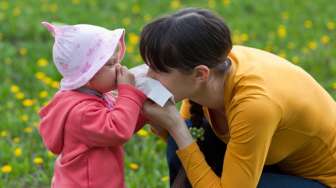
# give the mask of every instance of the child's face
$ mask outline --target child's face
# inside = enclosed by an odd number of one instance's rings
[[[116,67],[120,66],[118,58],[116,54],[118,53],[115,53],[107,62],[95,75],[90,81],[88,84],[89,84],[89,88],[90,87],[97,90],[102,93],[105,93],[110,91],[116,89],[117,85],[117,80]]]

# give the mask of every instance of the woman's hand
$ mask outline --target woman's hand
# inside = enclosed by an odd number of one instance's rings
[[[165,106],[161,107],[153,102],[149,100],[147,100],[144,105],[143,110],[145,115],[149,121],[149,123],[155,127],[159,126],[164,129],[168,130],[173,127],[180,122],[183,121],[175,105],[171,102],[167,102]]]
[[[183,148],[187,146],[193,142],[193,139],[183,119],[176,108],[175,104],[169,101],[164,107],[161,107],[149,100],[145,102],[143,109],[144,114],[149,121],[149,124],[158,129],[166,129],[174,139],[177,144],[179,148]]]

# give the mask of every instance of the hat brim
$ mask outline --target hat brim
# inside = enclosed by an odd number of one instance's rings
[[[70,90],[77,89],[83,86],[89,82],[94,76],[106,63],[113,55],[119,44],[121,48],[120,48],[118,53],[118,57],[120,61],[123,59],[125,52],[125,39],[124,41],[125,34],[125,30],[123,29],[114,29],[116,30],[106,32],[103,37],[104,39],[102,43],[102,45],[100,45],[99,49],[97,49],[93,59],[91,61],[95,62],[94,63],[87,71],[80,76],[74,79],[73,78],[69,79],[65,79],[65,78],[62,79],[60,84],[61,88],[59,89],[64,90]]]

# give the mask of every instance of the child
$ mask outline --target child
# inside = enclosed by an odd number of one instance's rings
[[[145,120],[140,116],[143,103],[146,99],[144,93],[134,87],[134,77],[127,69],[119,64],[125,53],[124,34],[124,29],[118,29],[111,31],[101,27],[83,24],[75,25],[56,26],[45,22],[41,23],[51,32],[55,39],[53,50],[53,60],[62,77],[60,91],[56,93],[51,102],[40,110],[41,121],[39,130],[44,143],[49,150],[58,156],[55,162],[53,179],[51,187],[60,188],[125,188],[123,164],[123,144],[131,138],[132,134],[143,126]],[[119,90],[116,98],[105,93],[115,89]],[[119,43],[120,51],[116,50]]]

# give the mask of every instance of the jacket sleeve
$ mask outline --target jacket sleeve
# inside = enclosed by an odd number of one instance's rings
[[[238,187],[251,188],[255,188],[258,184],[272,139],[272,137],[278,125],[280,117],[280,109],[270,101],[258,99],[243,101],[230,109],[230,114],[228,115],[230,139],[226,151],[223,164],[223,169],[221,177],[218,177],[207,164],[201,151],[196,143],[193,143],[185,148],[178,150],[177,153],[186,171],[188,177],[191,182],[193,188],[203,188],[207,187],[216,188],[234,188]]]
[[[143,104],[146,99],[145,95],[134,87],[130,85],[123,84],[118,86],[118,95],[116,102],[114,106],[111,110],[105,107],[103,103],[96,102],[92,102],[87,104],[82,103],[79,110],[80,120],[80,124],[77,136],[85,143],[90,146],[113,146],[122,145],[130,139],[134,132],[136,128]]]
[[[142,129],[147,122],[148,121],[146,117],[144,115],[142,111],[141,111],[136,124],[136,129],[135,127],[134,133],[138,132],[141,128]]]

